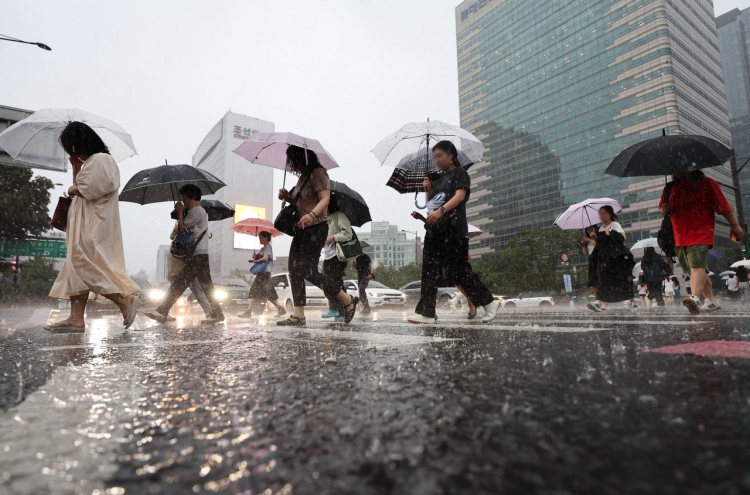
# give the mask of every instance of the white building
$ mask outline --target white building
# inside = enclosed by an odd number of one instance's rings
[[[388,222],[371,222],[371,232],[356,232],[360,241],[366,241],[371,247],[364,249],[376,265],[399,268],[421,260],[421,243],[419,237],[414,240],[408,240],[405,232],[399,231],[398,225],[392,225]]]
[[[162,283],[167,281],[168,265],[168,258],[170,250],[170,245],[160,245],[157,252],[157,265],[155,277],[155,283]]]
[[[274,132],[275,128],[273,123],[234,113],[230,111],[210,130],[193,155],[192,164],[215,175],[228,185],[209,197],[231,204],[236,210],[234,219],[210,222],[209,227],[210,238],[209,256],[212,275],[215,281],[221,282],[233,278],[232,273],[236,268],[246,273],[249,269],[248,261],[253,251],[258,245],[257,238],[234,233],[231,229],[232,225],[242,219],[256,217],[272,220],[274,192],[273,187],[273,169],[253,164],[232,152],[256,131]]]

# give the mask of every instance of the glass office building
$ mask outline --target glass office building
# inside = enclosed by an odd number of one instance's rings
[[[501,249],[518,229],[538,226],[549,229],[557,215],[569,205],[588,198],[613,197],[624,206],[620,219],[630,243],[656,233],[662,220],[656,206],[665,182],[664,177],[622,179],[602,174],[610,162],[626,146],[663,134],[703,134],[731,145],[720,59],[712,5],[709,0],[578,1],[558,0],[467,0],[456,8],[458,69],[461,124],[485,143],[484,160],[470,169],[473,185],[467,220],[486,232],[471,242],[474,257]],[[728,245],[728,225],[719,217],[716,245]],[[728,166],[708,172],[723,184],[732,185]],[[727,187],[725,193],[734,204],[734,191]]]
[[[737,157],[737,167],[741,167],[750,157],[750,8],[742,10],[735,9],[716,18],[716,22],[727,100],[730,130],[733,144]],[[743,194],[742,202],[746,222],[750,221],[750,164],[739,173],[740,188]]]

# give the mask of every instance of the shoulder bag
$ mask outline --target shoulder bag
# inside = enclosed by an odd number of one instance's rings
[[[294,236],[296,231],[297,225],[300,219],[300,216],[298,208],[296,204],[311,177],[312,173],[310,173],[303,183],[296,195],[293,202],[288,204],[285,202],[282,203],[282,209],[277,216],[274,222],[274,228],[290,236]]]
[[[66,231],[67,225],[67,220],[69,209],[72,203],[73,197],[61,196],[58,200],[58,202],[51,220],[51,226],[56,229],[62,231]]]
[[[657,244],[668,257],[673,258],[676,256],[673,226],[671,220],[671,214],[664,216],[661,226],[657,234]],[[670,181],[665,188],[665,193],[666,201],[672,208],[672,204],[670,201],[670,196],[674,181]]]
[[[456,209],[455,207],[454,209],[443,214],[437,222],[433,224],[425,223],[425,228],[433,236],[439,238],[444,238],[459,237],[458,234],[461,226],[456,225],[458,219]],[[450,195],[446,195],[445,205],[452,199],[455,194],[455,189]],[[456,173],[450,181],[452,191],[455,187]]]
[[[177,235],[173,240],[170,249],[170,254],[176,259],[186,264],[192,257],[198,245],[209,229],[207,229],[196,239],[195,232],[185,232]]]
[[[269,259],[263,262],[253,264],[249,272],[254,275],[259,275],[265,271],[272,261],[271,257],[269,255]],[[254,259],[257,259],[263,256],[260,252],[254,256]]]
[[[338,260],[344,262],[356,257],[363,253],[361,245],[356,234],[352,228],[352,237],[350,240],[343,242],[336,242],[335,250]],[[336,230],[339,231],[338,220],[336,220]]]

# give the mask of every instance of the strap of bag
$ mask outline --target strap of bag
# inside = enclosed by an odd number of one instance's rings
[[[191,252],[194,252],[201,241],[203,237],[204,237],[208,230],[208,227],[197,239],[195,243],[194,243],[192,247]]]
[[[301,186],[294,199],[294,204],[296,204],[299,200],[304,189],[311,178],[312,174],[312,171],[306,178],[303,182]]]
[[[670,197],[673,185],[674,185],[675,181],[669,181],[666,185],[665,189],[665,193],[666,203],[668,203],[674,212],[673,204],[670,201]],[[671,213],[670,215],[667,216],[671,216]]]

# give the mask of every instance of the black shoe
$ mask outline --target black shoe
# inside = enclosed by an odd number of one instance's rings
[[[473,313],[468,313],[468,318],[469,320],[473,320],[477,315],[476,311]]]
[[[361,314],[364,315],[370,315],[372,312],[370,308],[368,307],[363,310]]]
[[[294,316],[290,316],[289,318],[277,322],[277,326],[306,326],[306,318],[299,318]]]
[[[351,322],[355,315],[357,306],[359,301],[359,297],[352,297],[350,304],[345,308],[344,321],[347,324]],[[352,309],[348,309],[351,305]]]

